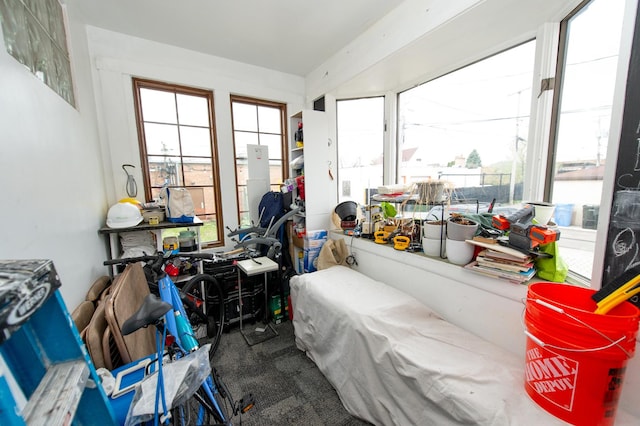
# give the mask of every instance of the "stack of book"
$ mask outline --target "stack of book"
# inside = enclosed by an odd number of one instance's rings
[[[513,253],[506,252],[502,247],[496,245],[495,249],[487,248],[478,253],[476,260],[465,266],[468,270],[488,276],[498,278],[505,279],[515,283],[523,283],[531,279],[536,273],[532,257],[519,252]]]

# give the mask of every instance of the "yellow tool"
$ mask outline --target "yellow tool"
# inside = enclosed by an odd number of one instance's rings
[[[374,233],[375,241],[374,239],[375,243],[381,244],[385,244],[388,242],[388,238],[390,233],[386,231],[378,231]]]
[[[407,249],[409,246],[410,242],[410,238],[406,236],[399,235],[399,236],[394,237],[393,242],[394,240],[394,249],[402,251]]]
[[[616,306],[640,292],[640,274],[631,279],[604,298],[597,303],[597,308],[594,312],[597,314],[605,314],[607,313]]]

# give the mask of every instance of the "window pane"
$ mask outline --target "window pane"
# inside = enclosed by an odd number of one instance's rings
[[[247,158],[247,145],[251,144],[256,145],[258,144],[258,134],[256,133],[238,132],[234,132],[235,137],[236,157],[239,158]]]
[[[240,214],[240,226],[243,227],[248,227],[252,226],[249,212],[243,212],[241,213]]]
[[[234,130],[238,131],[239,130],[257,132],[257,109],[255,105],[248,104],[235,102],[232,107],[233,111],[233,124]]]
[[[400,184],[441,179],[452,183],[458,198],[475,199],[488,205],[495,197],[497,204],[511,204],[521,200],[528,129],[532,74],[535,51],[535,41],[530,41],[399,94],[399,154],[402,160],[399,169]]]
[[[238,187],[239,203],[240,211],[248,211],[248,202],[247,187],[243,185],[239,185]]]
[[[180,155],[178,132],[177,126],[172,125],[149,123],[145,123],[144,125],[147,155]]]
[[[269,162],[270,184],[273,186],[278,186],[283,183],[282,174],[282,168],[283,166],[281,161],[275,160],[270,160]]]
[[[214,188],[210,186],[205,187],[187,187],[192,197],[193,202],[196,215],[201,215],[207,213],[216,213],[215,199]]]
[[[258,207],[248,205],[247,192],[246,186],[249,172],[247,146],[252,145],[266,146],[268,148],[269,176],[262,176],[269,179],[272,190],[278,191],[286,172],[283,159],[287,153],[283,149],[286,144],[281,123],[284,122],[286,107],[282,104],[258,100],[252,101],[245,98],[240,100],[231,96],[231,102],[232,106],[236,169],[237,193],[239,220],[242,226],[250,225],[248,209]]]
[[[201,126],[208,127],[209,125],[209,112],[207,100],[206,98],[198,96],[193,96],[181,94],[177,94],[178,116],[180,124],[185,125]]]
[[[338,157],[339,201],[352,200],[362,204],[368,204],[365,194],[367,188],[376,188],[383,184],[383,171],[384,115],[384,97],[377,97],[351,100],[342,100],[337,102],[337,121]]]
[[[609,130],[624,7],[624,2],[610,2],[602,0],[594,0],[568,21],[565,58],[564,57],[556,140],[556,153],[552,186],[552,200],[556,207],[554,222],[563,227],[562,236],[558,243],[571,270],[587,278],[591,277],[597,220],[599,213]]]
[[[282,135],[266,134],[260,134],[260,145],[264,145],[268,146],[269,159],[282,159]]]
[[[143,120],[146,122],[153,122],[177,124],[176,106],[175,94],[170,92],[141,88],[140,91],[140,97],[143,114]]]
[[[62,7],[58,0],[0,0],[0,22],[7,52],[22,64],[37,77],[73,106],[75,106],[70,59],[66,41],[64,17]]]
[[[211,163],[208,159],[196,158],[191,158],[185,157],[183,160],[183,164],[185,185],[213,185],[213,171]]]
[[[150,183],[152,187],[156,187],[165,185],[176,186],[182,186],[181,178],[182,174],[181,169],[181,161],[180,157],[174,157],[166,156],[162,157],[156,156],[148,156],[149,165]]]
[[[248,169],[247,162],[246,160],[238,159],[236,163],[236,167],[237,183],[239,186],[248,184],[247,183],[248,175]]]
[[[274,133],[278,134],[282,133],[281,130],[281,114],[279,109],[277,108],[261,106],[258,106],[259,132],[264,133]]]
[[[200,156],[211,157],[211,140],[209,128],[180,126],[180,134],[182,151],[182,155],[187,156]]]

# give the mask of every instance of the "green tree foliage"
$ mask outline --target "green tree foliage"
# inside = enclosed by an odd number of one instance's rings
[[[476,149],[474,149],[469,155],[467,158],[465,167],[468,168],[477,168],[482,166],[482,162],[480,157]]]

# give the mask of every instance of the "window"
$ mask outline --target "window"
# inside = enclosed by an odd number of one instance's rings
[[[509,205],[521,201],[529,118],[535,49],[535,40],[512,48],[406,91],[398,94],[398,129],[399,183],[409,183],[433,180],[445,180],[453,186],[455,198],[478,200],[484,208],[495,199],[496,203]]]
[[[70,60],[65,31],[63,11],[58,0],[0,0],[0,20],[7,52],[11,55],[71,105],[75,106]]]
[[[281,103],[267,101],[237,96],[231,96],[233,133],[235,154],[238,209],[240,226],[251,226],[247,181],[250,177],[255,180],[256,176],[249,176],[247,146],[252,145],[268,146],[269,187],[275,191],[279,191],[281,185],[288,176],[288,152],[286,146],[286,105]]]
[[[367,98],[337,101],[337,107],[338,171],[338,194],[339,202],[350,200],[363,204],[369,204],[369,200],[366,194],[368,189],[374,189],[383,184],[383,155],[384,133],[384,97]]]
[[[195,213],[204,223],[201,232],[201,245],[206,246],[219,246],[223,244],[223,222],[220,214],[221,210],[219,175],[213,108],[213,95],[211,91],[133,78],[133,82],[136,108],[136,114],[145,190],[145,200],[150,201],[158,198],[160,191],[164,185],[185,187],[189,190],[194,201]]]
[[[549,149],[554,156],[550,162],[552,169],[551,179],[547,179],[547,191],[556,207],[555,221],[563,227],[563,236],[558,242],[565,256],[570,256],[569,264],[572,271],[586,278],[591,278],[593,256],[604,169],[607,164],[606,156],[623,16],[625,2],[617,1],[593,0],[578,9],[561,23],[561,46],[556,77],[559,89],[555,93],[555,127],[551,137],[556,149]],[[576,238],[581,241],[578,247],[575,243]]]

